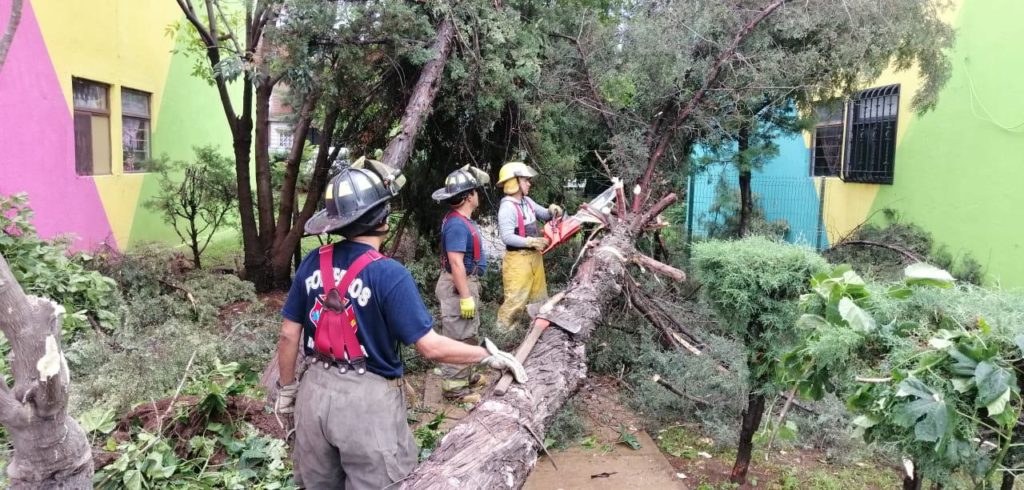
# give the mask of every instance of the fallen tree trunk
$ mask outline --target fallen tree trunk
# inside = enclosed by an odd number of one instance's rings
[[[628,264],[653,260],[640,254],[634,247],[635,238],[644,224],[675,199],[671,196],[639,217],[624,210],[624,197],[620,192],[618,202],[620,219],[611,218],[616,223],[606,223],[609,233],[595,244],[565,292],[565,297],[549,312],[538,315],[552,323],[544,333],[524,364],[530,379],[526,384],[515,384],[501,397],[489,396],[447,434],[427,461],[423,462],[403,483],[403,488],[414,489],[472,488],[520,488],[537,460],[538,452],[543,446],[543,437],[561,406],[579,389],[587,373],[585,343],[597,326],[608,313],[615,297],[622,294]],[[684,277],[682,272],[663,264],[649,270],[674,278]],[[569,334],[557,325],[578,327],[579,333]]]
[[[434,58],[427,62],[422,69],[413,90],[400,123],[400,132],[389,143],[383,154],[382,162],[390,166],[401,169],[406,165],[413,150],[416,138],[424,122],[432,109],[433,102],[439,89],[439,84],[446,63],[450,53],[455,29],[454,20],[447,15],[438,26],[436,36],[429,49],[434,54]]]
[[[60,317],[63,308],[50,300],[26,295],[15,280],[5,259],[0,255],[0,312],[0,329],[11,345],[10,366],[15,382],[13,389],[0,381],[0,422],[10,435],[13,451],[7,471],[11,488],[91,488],[93,471],[91,449],[84,431],[67,412],[68,392],[70,376],[60,345],[61,334]]]

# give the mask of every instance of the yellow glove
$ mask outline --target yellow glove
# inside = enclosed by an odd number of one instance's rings
[[[561,217],[564,213],[564,209],[556,204],[551,204],[547,208],[554,218]]]
[[[473,318],[476,314],[476,308],[475,301],[472,296],[465,298],[460,298],[460,311],[462,319],[469,319]]]
[[[543,251],[549,245],[549,241],[545,238],[539,237],[526,237],[526,246],[535,249],[539,251]]]

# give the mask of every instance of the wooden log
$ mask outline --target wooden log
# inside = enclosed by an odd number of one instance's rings
[[[605,315],[615,296],[622,294],[622,280],[626,270],[627,257],[634,252],[632,240],[624,226],[602,239],[583,263],[561,302],[545,315],[554,325],[564,322],[580,328],[579,333],[571,334],[560,328],[547,328],[525,362],[529,380],[526,384],[513,384],[502,397],[489,396],[446,435],[427,461],[423,462],[401,485],[408,489],[481,488],[519,488],[537,461],[539,449],[543,447],[542,436],[548,429],[561,406],[579,389],[586,375],[585,343]]]

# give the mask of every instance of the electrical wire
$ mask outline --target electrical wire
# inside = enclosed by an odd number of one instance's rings
[[[970,93],[970,106],[972,114],[977,118],[984,121],[989,122],[1003,130],[1008,132],[1015,133],[1024,132],[1024,121],[1012,126],[1008,126],[996,120],[996,119],[980,99],[975,88],[974,82],[966,61],[963,62],[964,71],[968,78]],[[978,106],[984,112],[984,116],[977,113],[976,106],[976,101]]]

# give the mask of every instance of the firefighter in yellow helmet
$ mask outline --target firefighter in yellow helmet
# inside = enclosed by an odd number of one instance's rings
[[[505,195],[500,202],[498,213],[498,224],[500,236],[506,247],[506,253],[501,266],[505,299],[497,313],[497,323],[500,328],[511,330],[517,326],[517,317],[524,313],[526,304],[544,300],[548,295],[541,252],[549,245],[548,240],[542,237],[542,227],[537,219],[549,220],[562,215],[562,208],[554,204],[544,208],[528,197],[532,183],[531,179],[537,175],[536,171],[522,162],[508,162],[500,170],[496,184],[503,189]]]

